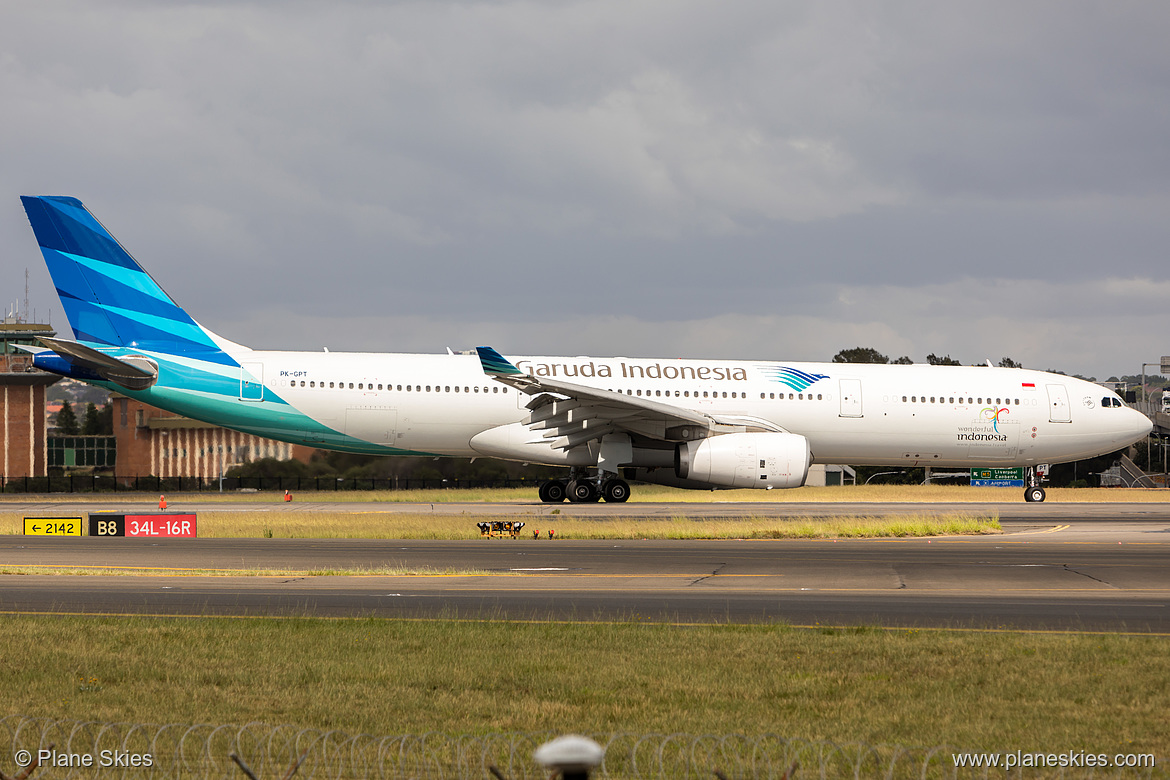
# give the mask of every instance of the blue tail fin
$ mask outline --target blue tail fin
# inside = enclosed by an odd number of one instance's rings
[[[211,335],[174,302],[77,199],[66,197],[22,197],[22,201],[75,337],[78,341],[100,346],[126,347],[175,354],[197,353],[199,358],[216,362],[231,362],[222,351]]]

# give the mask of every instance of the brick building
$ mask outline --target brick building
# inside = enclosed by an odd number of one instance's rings
[[[295,459],[308,462],[316,448],[281,442],[229,430],[169,413],[130,398],[115,394],[110,398],[113,405],[113,427],[117,442],[117,459],[116,474],[121,477],[145,476],[214,478],[234,467],[250,461],[266,458],[282,460]]]
[[[47,436],[46,391],[48,387],[61,378],[32,368],[32,356],[17,349],[14,345],[37,345],[36,339],[41,336],[52,337],[56,333],[47,325],[21,322],[15,317],[9,316],[0,325],[0,383],[2,387],[3,421],[3,455],[0,475],[5,478],[38,477],[47,475]]]

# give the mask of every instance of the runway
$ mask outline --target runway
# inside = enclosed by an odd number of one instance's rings
[[[1170,501],[1138,503],[1025,503],[1019,497],[1001,502],[849,502],[765,501],[647,502],[575,504],[545,504],[538,502],[446,502],[424,503],[400,502],[294,501],[286,504],[275,494],[270,498],[254,500],[211,500],[198,495],[170,499],[169,510],[186,512],[235,511],[274,513],[354,512],[363,514],[380,513],[423,515],[514,516],[520,518],[561,516],[606,518],[733,517],[780,517],[862,515],[992,513],[1007,521],[1086,520],[1163,519],[1170,523]],[[0,511],[29,514],[78,512],[155,511],[156,500],[144,499],[132,501],[106,497],[99,500],[84,498],[46,502],[0,502]]]
[[[82,538],[0,537],[0,569],[44,565],[202,572],[185,575],[121,576],[0,575],[0,612],[176,615],[433,617],[753,623],[1120,631],[1170,633],[1170,515],[1165,504],[1018,504],[1000,514],[1007,533],[1001,536],[895,540],[683,541],[619,541],[478,539],[467,541],[246,539],[151,540]],[[795,505],[630,504],[613,507],[623,515],[722,516],[765,514],[761,507],[794,515],[905,513],[904,505]],[[308,575],[312,571],[389,570],[443,572],[429,575]],[[329,505],[329,511],[383,511],[384,505]],[[502,505],[515,515],[543,506]],[[916,503],[910,511],[956,511]],[[440,511],[468,510],[465,505],[436,505]],[[986,505],[963,505],[968,512],[986,511]],[[276,576],[253,574],[273,570],[297,574]],[[603,510],[604,505],[584,505],[584,512]],[[267,511],[306,511],[285,506]]]

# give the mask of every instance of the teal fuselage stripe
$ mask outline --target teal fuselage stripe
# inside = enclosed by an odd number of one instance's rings
[[[110,382],[90,382],[139,401],[175,414],[261,437],[309,446],[361,454],[380,455],[418,455],[429,456],[433,453],[406,450],[364,441],[326,426],[298,410],[266,386],[263,390],[263,400],[254,401],[240,399],[240,377],[242,369],[199,361],[178,362],[158,353],[147,353],[159,366],[159,382],[146,390],[130,390]],[[110,350],[105,352],[119,357],[144,353],[131,350]]]

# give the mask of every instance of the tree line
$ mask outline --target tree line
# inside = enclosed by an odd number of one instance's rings
[[[842,350],[832,357],[832,362],[837,363],[897,364],[909,365],[915,362],[909,356],[902,356],[892,360],[886,355],[871,347],[856,347]],[[942,356],[931,353],[926,357],[926,363],[932,365],[943,365],[956,366],[963,365],[961,361],[952,358],[949,354]],[[997,365],[1006,368],[1024,368],[1023,364],[1008,357],[1002,357]],[[977,363],[972,365],[980,366],[986,363]]]
[[[102,435],[109,436],[113,435],[113,409],[111,404],[107,403],[99,409],[94,403],[87,403],[83,419],[79,419],[71,403],[65,400],[61,409],[55,416],[54,423],[56,430],[56,435],[66,436],[85,435]]]

